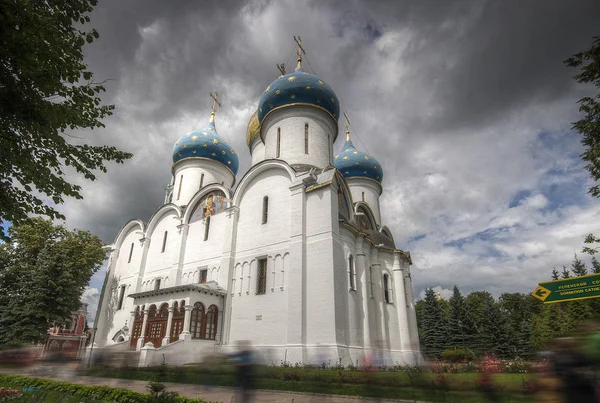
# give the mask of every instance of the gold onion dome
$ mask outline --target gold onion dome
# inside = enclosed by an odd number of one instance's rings
[[[255,112],[250,119],[247,129],[246,134],[246,140],[248,147],[251,147],[255,139],[260,137],[260,132],[261,126],[258,120],[257,112]]]

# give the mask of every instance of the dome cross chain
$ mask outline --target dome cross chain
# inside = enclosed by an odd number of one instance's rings
[[[215,113],[216,115],[217,105],[222,108],[222,105],[219,100],[219,97],[218,92],[213,93],[209,92],[210,96],[213,100],[212,109],[210,120],[211,123],[214,123]]]

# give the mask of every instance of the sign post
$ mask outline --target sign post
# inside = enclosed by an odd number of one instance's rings
[[[600,297],[600,273],[572,278],[539,283],[537,288],[533,291],[532,295],[545,303],[551,303],[562,302]]]

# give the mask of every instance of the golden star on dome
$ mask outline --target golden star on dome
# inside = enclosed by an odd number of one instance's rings
[[[192,139],[193,141],[197,140],[198,137],[197,136],[193,136]]]
[[[367,171],[364,171],[364,174],[367,174]]]
[[[195,154],[196,152],[195,148],[194,150],[193,148],[192,153]]]
[[[339,154],[335,156],[335,158],[336,160],[339,156]]]
[[[219,140],[217,139],[213,139],[213,144],[218,145],[219,144]]]
[[[358,154],[358,152],[356,151],[354,151],[353,154]]]
[[[345,174],[349,174],[349,171],[345,171]]]
[[[275,92],[276,95],[280,95],[281,92],[278,88]]]
[[[294,82],[296,79],[296,77],[294,76],[292,76],[288,78],[289,83],[290,82]]]
[[[271,110],[273,107],[273,106],[274,105],[270,104],[268,105]]]
[[[317,103],[321,103],[322,102],[322,98],[320,97],[317,98]]]
[[[176,145],[180,144],[180,143],[179,139],[178,141],[176,141],[175,145],[176,143]]]
[[[207,148],[207,144],[203,144],[203,147],[206,148]]]
[[[201,133],[206,136],[208,134],[205,130],[204,132]]]
[[[187,144],[184,144],[183,148],[185,148],[183,149],[187,148]]]
[[[375,169],[376,171],[378,168],[376,165],[372,167]]]
[[[309,75],[311,74],[307,72],[303,72],[304,75]]]
[[[259,110],[262,114],[262,108],[261,108]]]
[[[290,97],[291,99],[295,99],[295,94],[291,94]]]
[[[230,151],[232,154],[236,154],[235,153],[233,149],[230,149]]]
[[[376,176],[376,178],[378,181],[380,177],[378,176]]]
[[[341,159],[346,160],[348,160],[348,158],[349,157],[345,156]]]
[[[365,160],[369,160],[369,157],[367,156],[364,157]]]
[[[215,154],[213,151],[212,156],[216,156],[216,152]]]
[[[232,164],[231,163],[231,161],[228,161],[228,165]]]
[[[181,156],[181,154],[182,153],[178,152],[178,156]]]
[[[311,89],[311,87],[310,86],[306,86],[305,89],[306,91],[310,91]]]
[[[270,89],[270,86],[269,86],[265,89],[265,93],[268,93]]]
[[[357,162],[354,164],[357,166],[359,166],[359,163]]]
[[[324,86],[324,82],[321,80],[318,81],[319,85]]]
[[[226,151],[224,150],[222,150],[222,154],[225,155],[226,153]]]
[[[335,103],[335,99],[333,98],[331,98],[331,102],[334,103]]]

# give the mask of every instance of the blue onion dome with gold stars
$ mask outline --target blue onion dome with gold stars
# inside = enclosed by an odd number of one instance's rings
[[[366,153],[357,150],[350,139],[348,132],[347,133],[347,138],[342,152],[335,156],[334,163],[335,168],[338,169],[345,178],[349,178],[358,177],[371,179],[381,183],[383,178],[383,171],[378,161],[372,156]]]
[[[238,156],[229,143],[217,133],[215,126],[214,120],[211,116],[211,121],[202,130],[195,130],[180,137],[176,142],[173,149],[173,163],[175,164],[180,161],[190,158],[210,159],[219,162],[231,170],[234,175],[237,174],[239,163]]]
[[[338,99],[332,88],[318,77],[302,70],[301,65],[296,70],[291,73],[283,75],[274,81],[268,86],[260,97],[257,114],[259,124],[261,124],[266,116],[272,111],[286,107],[297,105],[306,105],[318,108],[326,112],[336,120],[339,118],[340,108]]]

